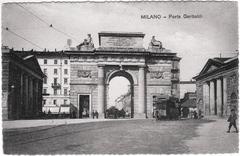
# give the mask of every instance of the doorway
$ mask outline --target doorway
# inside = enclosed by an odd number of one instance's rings
[[[89,118],[90,116],[90,111],[91,113],[90,108],[90,95],[86,94],[80,94],[79,97],[79,101],[78,99],[79,103],[79,118]]]

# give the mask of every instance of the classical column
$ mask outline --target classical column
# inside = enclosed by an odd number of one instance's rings
[[[28,110],[28,114],[31,118],[32,116],[32,112],[33,98],[33,81],[32,77],[29,77],[29,103],[28,107],[29,106]]]
[[[25,80],[24,79],[25,83],[25,88],[24,93],[25,91],[24,98],[25,96],[24,100],[25,98],[24,103],[24,115],[26,118],[28,110],[28,106],[29,100],[28,101],[29,97],[29,92],[28,94],[29,90],[28,92],[29,88],[28,85],[29,83],[27,74],[24,78]]]
[[[227,79],[225,76],[223,79],[223,112],[224,110],[223,114],[225,115],[229,115],[228,110],[229,112],[228,108],[227,99]]]
[[[39,82],[38,81],[40,80],[36,79],[35,82],[35,95],[34,100],[35,98],[34,109],[34,113],[37,113],[34,115],[38,116],[39,114],[38,106],[39,102],[39,97],[38,99],[39,93],[38,94],[39,89],[39,85],[38,87]]]
[[[203,86],[203,111],[204,115],[209,115],[210,114],[210,110],[209,95],[209,87],[208,83],[205,83]]]
[[[104,98],[105,93],[104,78],[104,66],[100,65],[102,66],[98,66],[98,110],[97,110],[99,114],[100,119],[101,118],[104,118],[104,106],[105,96]]]
[[[138,81],[138,115],[137,117],[143,118],[147,117],[145,115],[145,70],[144,66],[140,66],[139,68]]]
[[[24,104],[24,77],[23,72],[21,72],[20,83],[20,98],[19,109],[19,113],[18,118],[21,118],[23,116],[22,112],[22,108]]]
[[[217,94],[216,92],[217,96],[217,100],[216,98],[217,106],[217,114],[220,116],[222,116],[223,112],[222,114],[222,83],[221,79],[217,79],[217,85],[216,90],[217,88]]]
[[[214,85],[214,81],[210,81],[210,87],[209,91],[210,101],[210,115],[214,115],[215,105],[215,98]]]

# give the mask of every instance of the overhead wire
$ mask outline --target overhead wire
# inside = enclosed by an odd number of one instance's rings
[[[43,50],[45,49],[43,48],[37,44],[33,42],[18,34],[11,30],[7,27],[5,27],[4,30],[6,30],[6,31],[11,33],[16,36],[20,38],[33,45]]]
[[[15,4],[22,8],[27,12],[39,20],[43,23],[47,25],[48,27],[53,29],[58,32],[68,37],[69,37],[78,42],[78,40],[74,37],[71,35],[70,35],[67,33],[59,29],[54,26],[52,25],[54,24],[50,24],[46,21],[40,17],[38,16],[34,13],[28,9],[21,5],[17,3]]]

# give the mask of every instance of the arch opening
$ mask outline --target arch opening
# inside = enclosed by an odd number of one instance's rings
[[[128,73],[124,71],[119,71],[115,72],[108,77],[107,84],[107,98],[106,113],[106,117],[109,118],[133,118],[134,114],[133,95],[133,84],[134,84],[132,76]],[[116,109],[118,109],[114,112],[112,111]]]

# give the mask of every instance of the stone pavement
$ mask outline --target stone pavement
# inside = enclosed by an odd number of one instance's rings
[[[196,154],[200,153],[203,154],[210,153],[208,154],[221,153],[238,153],[239,149],[239,141],[239,137],[238,133],[235,132],[235,128],[233,126],[231,129],[231,133],[226,133],[226,132],[228,128],[228,123],[226,118],[209,117],[208,119],[213,120],[215,121],[213,122],[205,123],[198,127],[196,133],[197,131],[198,136],[194,137],[190,140],[185,141],[186,144],[189,148],[189,153]],[[238,127],[239,129],[239,124]]]
[[[115,121],[116,119],[41,119],[43,120],[21,120],[3,121],[2,123],[3,129],[9,129],[26,128],[34,127],[47,126],[54,126],[67,124],[71,124],[88,123],[94,122],[109,121]],[[116,120],[137,120],[135,119],[118,119]]]

